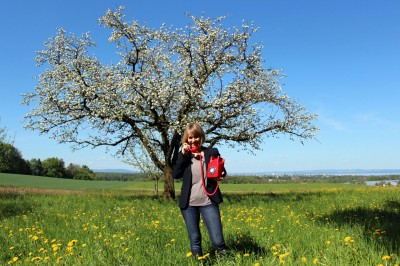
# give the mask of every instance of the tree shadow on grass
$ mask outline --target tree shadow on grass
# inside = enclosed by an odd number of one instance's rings
[[[258,244],[254,239],[249,232],[235,236],[232,236],[228,235],[226,242],[229,249],[237,254],[253,254],[259,256],[265,256],[269,251],[263,247]]]
[[[224,254],[220,255],[216,254],[214,249],[207,250],[210,256],[206,261],[203,261],[203,265],[215,265],[216,262],[220,260],[229,260],[232,259],[233,261],[238,254],[242,255],[246,254],[250,254],[257,257],[265,257],[270,251],[263,247],[258,244],[254,239],[249,232],[234,236],[229,234],[226,238],[226,245],[228,246],[228,250]]]
[[[22,196],[18,194],[11,193],[9,194],[1,194],[0,197],[0,220],[6,219],[15,216],[28,213],[29,212],[33,211],[34,207],[33,208],[32,202],[29,201]]]
[[[326,218],[328,218],[330,222],[338,225],[339,226],[351,226],[355,225],[363,227],[364,234],[366,241],[371,241],[375,239],[389,251],[398,251],[400,247],[400,202],[391,200],[390,201],[386,201],[381,209],[373,209],[362,207],[336,211],[329,214],[316,220],[322,223],[326,223]]]

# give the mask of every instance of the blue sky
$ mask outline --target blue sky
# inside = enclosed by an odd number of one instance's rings
[[[184,26],[189,22],[184,13],[209,17],[228,16],[225,22],[227,26],[240,25],[242,20],[253,21],[260,29],[253,40],[264,44],[263,56],[266,66],[284,70],[286,76],[283,89],[290,97],[295,98],[311,112],[319,115],[317,123],[320,129],[317,141],[308,141],[303,145],[283,137],[278,139],[266,138],[261,150],[253,155],[219,146],[229,172],[292,171],[329,169],[399,169],[400,125],[400,2],[396,0],[375,1],[341,0],[322,1],[318,0],[242,1],[230,0],[154,1],[82,0],[56,1],[44,0],[28,1],[16,0],[12,1],[1,1],[0,29],[2,36],[0,44],[0,127],[6,127],[15,140],[14,144],[26,159],[58,157],[69,163],[86,164],[92,169],[111,168],[134,169],[119,158],[115,158],[103,148],[86,149],[73,152],[69,145],[57,143],[45,135],[23,129],[23,116],[29,111],[29,107],[21,106],[21,94],[33,90],[36,84],[35,78],[41,71],[35,64],[35,52],[42,49],[44,41],[56,34],[56,29],[61,27],[78,35],[89,31],[99,47],[92,51],[102,60],[108,62],[112,61],[111,51],[106,51],[109,31],[98,26],[98,20],[109,8],[114,9],[121,5],[126,6],[125,13],[128,20],[135,19],[150,26],[157,27],[162,23],[177,26]]]

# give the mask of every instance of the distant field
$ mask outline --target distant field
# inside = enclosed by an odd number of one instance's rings
[[[0,187],[20,187],[42,189],[71,190],[86,191],[101,190],[116,191],[114,190],[125,191],[139,191],[148,193],[154,191],[154,182],[121,181],[98,181],[76,180],[55,178],[38,176],[8,174],[0,173]],[[307,191],[336,188],[352,188],[362,186],[360,185],[355,185],[332,183],[304,183],[270,184],[224,184],[222,181],[220,185],[223,192],[242,193],[240,192],[251,193],[291,192],[294,191]],[[181,182],[175,182],[175,187],[178,193],[181,187]],[[163,191],[163,182],[159,181],[159,191]]]
[[[0,173],[0,187],[28,187],[35,188],[52,189],[75,190],[92,190],[117,189],[127,185],[129,182],[115,181],[99,181],[77,180],[56,178],[37,176],[26,175],[10,174]]]

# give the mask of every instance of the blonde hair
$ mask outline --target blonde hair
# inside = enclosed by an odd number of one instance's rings
[[[201,139],[201,144],[203,144],[205,140],[205,134],[200,124],[196,123],[192,123],[188,124],[185,130],[182,140],[182,145],[188,142],[189,135],[191,134],[195,136],[196,137],[200,137]]]

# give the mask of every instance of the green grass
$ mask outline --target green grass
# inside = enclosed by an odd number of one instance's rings
[[[17,258],[21,261],[46,261],[50,264],[60,261],[68,265],[74,264],[113,265],[117,264],[144,265],[157,263],[161,265],[172,265],[195,264],[186,257],[188,246],[185,228],[175,202],[165,202],[152,197],[115,196],[103,194],[104,195],[49,195],[3,196],[0,229],[4,241],[0,244],[7,249],[1,260],[5,263]],[[389,191],[388,197],[378,201],[372,200],[376,207],[372,208],[366,203],[367,197],[358,198],[363,194],[374,198],[383,191],[340,191],[336,192],[297,193],[257,195],[226,195],[226,201],[221,207],[227,242],[232,249],[229,255],[219,261],[213,256],[204,263],[226,265],[253,265],[258,262],[267,265],[278,265],[282,259],[289,265],[302,264],[301,259],[306,258],[308,262],[318,259],[326,265],[377,265],[383,256],[388,255],[393,251],[391,242],[399,241],[388,233],[388,229],[398,233],[398,227],[385,222],[385,218],[394,218],[395,213],[387,204],[393,201],[393,192]],[[205,249],[211,249],[206,236]],[[381,235],[375,234],[378,229],[386,232]],[[343,205],[348,208],[334,208]],[[399,260],[393,256],[392,261]]]
[[[266,193],[252,193],[253,186],[245,193],[224,193],[224,202],[221,207],[225,238],[230,249],[227,255],[221,258],[215,256],[203,226],[203,248],[210,254],[198,261],[185,255],[190,251],[187,233],[176,200],[166,201],[154,196],[144,196],[134,190],[122,191],[120,186],[97,190],[93,193],[61,194],[0,193],[0,264],[39,263],[46,265],[148,265],[200,265],[233,265],[392,265],[399,264],[400,226],[400,187],[368,187],[364,186],[322,187],[312,184],[304,184],[301,189],[298,184],[278,186],[266,186]],[[222,191],[235,189],[225,184]]]

